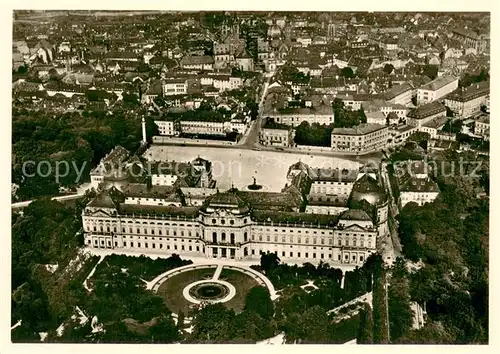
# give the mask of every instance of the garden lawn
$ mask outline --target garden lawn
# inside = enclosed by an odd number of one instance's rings
[[[158,289],[157,294],[163,298],[167,307],[174,313],[179,313],[181,310],[186,316],[190,311],[190,306],[192,303],[185,299],[182,293],[184,288],[191,283],[211,277],[215,272],[216,266],[212,266],[206,268],[190,270],[173,276],[162,283]]]
[[[236,289],[236,295],[230,300],[223,305],[233,309],[237,313],[243,311],[245,305],[245,301],[247,293],[254,287],[260,284],[250,276],[236,270],[223,268],[220,277],[219,275],[219,280],[223,280],[228,282],[232,284]]]

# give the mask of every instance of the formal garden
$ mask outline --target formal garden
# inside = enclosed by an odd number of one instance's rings
[[[243,311],[247,294],[252,288],[260,285],[257,280],[242,269],[235,267],[228,268],[220,265],[218,270],[215,265],[207,265],[205,266],[194,266],[174,272],[160,279],[155,286],[157,295],[163,298],[166,306],[174,313],[182,313],[190,315],[205,304],[219,302],[236,313]]]

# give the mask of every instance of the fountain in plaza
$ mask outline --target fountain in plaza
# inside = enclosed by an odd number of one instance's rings
[[[257,184],[256,182],[256,178],[254,176],[253,179],[253,184],[249,185],[248,184],[248,189],[251,190],[258,190],[262,189],[262,186]]]

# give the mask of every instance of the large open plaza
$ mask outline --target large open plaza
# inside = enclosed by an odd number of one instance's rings
[[[358,162],[340,158],[268,151],[261,151],[241,149],[207,148],[203,148],[192,146],[176,146],[152,145],[143,156],[150,161],[190,161],[199,156],[212,162],[213,177],[217,182],[217,186],[222,189],[227,189],[233,187],[243,190],[253,183],[254,176],[259,184],[263,186],[262,191],[279,192],[287,182],[286,175],[289,167],[300,160],[312,167],[349,169],[358,166]]]

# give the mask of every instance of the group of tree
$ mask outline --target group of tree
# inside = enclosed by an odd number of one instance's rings
[[[430,79],[433,80],[438,77],[439,66],[437,65],[421,65],[417,74],[421,75],[426,76]]]
[[[16,109],[13,113],[12,134],[13,163],[12,170],[12,181],[20,186],[16,196],[21,200],[30,199],[35,197],[47,195],[58,195],[60,186],[71,187],[89,180],[90,170],[108,153],[116,146],[120,145],[132,152],[138,148],[141,140],[141,118],[133,114],[129,114],[124,112],[81,114],[77,112],[55,115],[42,112],[28,112]],[[149,137],[153,135],[156,128],[151,117],[147,117],[147,133]],[[61,177],[57,180],[54,172],[57,164],[60,166]]]
[[[342,77],[347,78],[354,78],[356,75],[353,70],[352,68],[347,66],[341,69],[341,73]]]
[[[487,69],[482,69],[480,73],[476,75],[468,73],[465,73],[463,77],[459,80],[459,87],[467,87],[473,84],[489,80],[490,76],[489,71],[485,70]]]
[[[332,128],[328,126],[315,123],[310,124],[306,120],[297,127],[295,131],[294,142],[298,145],[322,146],[327,147],[331,145],[331,136]]]
[[[488,341],[488,273],[489,201],[476,198],[474,187],[482,182],[479,177],[471,177],[471,170],[477,164],[470,164],[463,167],[461,174],[458,166],[452,167],[460,158],[456,152],[446,154],[447,160],[437,160],[438,172],[436,179],[440,193],[436,200],[419,207],[413,203],[408,203],[399,214],[399,232],[405,256],[412,261],[422,260],[424,267],[405,276],[403,271],[397,285],[399,289],[406,289],[407,278],[411,302],[415,301],[427,310],[427,324],[421,330],[410,330],[395,341],[406,343],[483,343]],[[402,307],[403,299],[407,299],[406,290],[397,294],[395,288],[393,295],[399,304],[394,311],[405,312]],[[399,325],[404,327],[408,325],[408,321],[402,315]],[[474,161],[473,155],[465,159]],[[481,175],[488,175],[488,171],[484,170]]]
[[[296,67],[286,65],[281,68],[280,73],[281,78],[283,82],[290,82],[298,84],[308,84],[310,80],[310,76],[309,74],[305,74],[297,69]]]
[[[50,273],[44,268],[44,264],[56,264],[63,269],[76,254],[78,248],[83,242],[83,238],[79,232],[81,228],[81,212],[84,201],[79,202],[76,207],[66,207],[58,202],[47,199],[32,202],[29,206],[24,209],[23,214],[13,213],[12,218],[12,274],[11,278],[12,296],[12,308],[11,317],[12,325],[22,319],[22,325],[12,333],[13,339],[22,340],[39,340],[38,332],[43,332],[54,326],[67,312],[67,300],[75,297],[69,291],[74,284],[75,279],[83,281],[77,274],[71,279],[60,277],[58,284],[52,283],[54,292],[47,292]],[[95,263],[95,259],[88,263]]]
[[[259,340],[271,337],[276,333],[276,324],[273,319],[274,311],[274,305],[271,300],[269,292],[266,288],[258,286],[251,289],[246,297],[244,310],[236,314],[233,310],[226,307],[222,303],[208,304],[196,312],[192,320],[193,329],[192,334],[186,337],[186,342],[190,343],[194,342],[199,343],[254,343]]]
[[[366,116],[362,107],[358,110],[350,110],[345,107],[343,101],[337,98],[332,102],[333,111],[335,119],[333,126],[336,128],[346,127],[347,128],[353,127],[366,122]]]
[[[408,137],[408,141],[417,143],[422,149],[426,150],[428,146],[428,143],[430,139],[430,134],[426,132],[416,132],[414,133]]]
[[[462,128],[462,120],[458,119],[454,120],[450,119],[449,118],[442,129],[445,132],[456,134],[460,133]]]
[[[261,255],[261,266],[255,268],[264,272],[273,283],[276,289],[280,289],[280,296],[276,302],[274,318],[280,331],[285,333],[287,343],[344,343],[357,337],[360,324],[360,316],[354,315],[348,319],[337,321],[335,315],[327,315],[328,311],[349,301],[373,290],[373,280],[376,269],[381,266],[382,260],[380,256],[370,256],[364,265],[353,270],[345,272],[343,289],[341,285],[343,275],[341,270],[331,267],[326,263],[321,262],[317,267],[307,262],[301,266],[294,265],[280,264],[277,255],[270,253]],[[300,287],[309,280],[313,281],[317,289],[307,292]]]
[[[394,66],[392,64],[388,63],[384,65],[383,71],[388,74],[391,74],[394,70]]]
[[[390,335],[390,339],[391,343],[395,343],[398,339],[407,334],[412,327],[414,313],[410,307],[410,290],[408,274],[404,259],[400,257],[398,257],[392,268],[388,289],[388,307]]]

